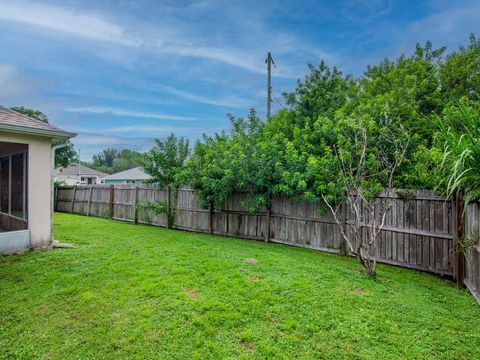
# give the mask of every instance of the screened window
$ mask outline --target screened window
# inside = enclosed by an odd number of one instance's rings
[[[9,213],[9,158],[0,159],[0,211],[4,213]]]
[[[27,219],[26,184],[26,157],[24,152],[19,154],[12,155],[0,159],[0,211],[5,214],[11,215],[23,219]]]
[[[24,192],[25,188],[24,167],[24,153],[11,156],[11,215],[21,218],[24,218],[24,212],[25,196]]]

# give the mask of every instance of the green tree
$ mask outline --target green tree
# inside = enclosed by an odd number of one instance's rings
[[[213,136],[204,135],[203,140],[195,143],[192,153],[186,162],[186,166],[182,174],[183,182],[192,186],[200,196],[204,206],[211,204],[218,209],[222,208],[226,199],[239,187],[238,180],[239,174],[233,171],[230,143],[229,137],[224,133],[220,133]]]
[[[128,149],[124,149],[119,152],[118,156],[114,159],[113,164],[110,171],[113,173],[121,172],[141,165],[142,158],[143,154],[137,151],[132,150]]]
[[[85,165],[93,168],[99,171],[109,174],[115,173],[127,170],[141,165],[141,161],[143,154],[140,152],[128,149],[118,150],[114,148],[107,148],[92,157],[92,162],[85,162]]]
[[[414,54],[409,57],[401,56],[395,61],[385,60],[377,66],[369,66],[360,82],[362,89],[359,103],[354,112],[358,116],[371,118],[380,126],[390,122],[392,131],[401,131],[405,130],[412,136],[405,162],[401,165],[395,186],[409,188],[428,185],[418,180],[427,176],[434,177],[434,173],[425,173],[430,169],[418,167],[416,161],[421,160],[423,154],[434,146],[434,140],[437,116],[442,112],[444,106],[438,74],[438,69],[445,47],[433,51],[431,43],[427,42],[424,48],[418,45]],[[424,170],[424,173],[413,176],[414,171]]]
[[[56,150],[55,155],[55,168],[62,167],[66,167],[73,163],[78,161],[78,155],[74,149],[72,144],[69,140],[66,146]],[[50,123],[48,118],[42,111],[27,108],[23,107],[12,107],[11,109],[18,112],[43,122]]]
[[[152,181],[159,186],[165,186],[174,187],[180,184],[179,183],[180,175],[184,168],[186,160],[190,153],[189,140],[182,138],[177,138],[173,133],[164,140],[156,139],[154,147],[143,155],[140,161],[142,166],[146,173],[152,177]]]
[[[287,196],[298,200],[305,189],[302,175],[305,167],[305,161],[300,151],[294,146],[297,130],[293,136],[287,136],[288,132],[281,131],[282,125],[288,122],[288,112],[284,111],[271,118],[267,124],[263,124],[253,111],[249,115],[249,122],[261,125],[255,127],[255,131],[251,131],[242,135],[243,148],[247,149],[245,155],[246,163],[242,166],[248,170],[243,173],[242,185],[249,189],[256,203],[270,207],[274,196]],[[283,128],[287,130],[288,126]]]
[[[249,177],[252,172],[251,161],[257,136],[263,125],[253,109],[246,119],[228,114],[231,125],[231,131],[228,135],[224,132],[209,136],[204,135],[203,141],[197,141],[195,145],[191,156],[188,160],[183,176],[184,181],[192,185],[200,196],[205,206],[211,204],[216,208],[221,209],[225,201],[234,191],[243,190],[249,185]]]
[[[113,148],[108,148],[103,150],[99,154],[95,155],[93,155],[92,160],[92,165],[96,167],[101,167],[110,168],[113,166],[115,159],[119,157],[120,152],[117,149]]]
[[[326,135],[322,145],[324,155],[309,162],[309,166],[313,166],[317,178],[315,191],[321,198],[330,210],[338,226],[349,253],[357,257],[368,276],[372,278],[376,278],[376,267],[375,252],[376,242],[385,224],[386,215],[392,205],[393,194],[392,189],[397,171],[400,165],[404,161],[409,142],[409,137],[407,133],[400,133],[398,129],[392,128],[390,123],[380,126],[368,118],[344,117],[338,117],[334,120],[325,119],[322,128]],[[343,202],[347,208],[353,219],[349,225],[349,234],[341,216]],[[383,197],[377,197],[383,189],[386,189]],[[369,231],[365,234],[363,230],[364,223]]]
[[[303,120],[307,119],[314,120],[319,116],[326,116],[333,117],[336,110],[346,106],[351,108],[355,105],[359,88],[357,83],[351,75],[344,76],[338,68],[334,67],[332,69],[322,60],[318,68],[310,64],[308,65],[310,72],[305,78],[303,82],[299,80],[295,91],[283,93],[286,103],[292,107],[299,115],[297,118]]]
[[[462,98],[477,102],[480,100],[479,96],[480,90],[480,41],[474,34],[470,34],[469,44],[466,47],[462,45],[458,51],[448,54],[445,61],[441,66],[439,70],[439,76],[441,84],[441,90],[442,96],[445,102],[450,105],[458,103]]]

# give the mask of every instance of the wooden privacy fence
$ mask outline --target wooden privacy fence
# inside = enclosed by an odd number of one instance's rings
[[[329,212],[321,204],[306,202],[296,203],[287,198],[274,198],[270,212],[261,207],[255,212],[249,212],[244,204],[248,202],[248,192],[236,193],[227,200],[221,210],[204,209],[199,198],[191,188],[182,187],[174,191],[162,190],[148,186],[122,185],[111,186],[103,185],[63,187],[57,188],[55,204],[58,211],[109,218],[126,221],[200,232],[254,239],[265,239],[269,228],[268,238],[273,242],[338,253],[342,250],[343,243],[338,226]],[[452,201],[426,190],[409,191],[409,196],[396,196],[386,218],[386,224],[377,243],[375,256],[379,262],[417,269],[443,275],[456,275],[457,258],[455,254],[454,239],[457,229],[458,206]],[[478,272],[479,258],[478,246],[467,248],[466,283],[472,292],[478,291],[480,285]],[[469,207],[465,227],[471,235],[480,228],[478,203]],[[172,215],[170,221],[167,213],[156,213],[152,210],[146,210],[142,204],[161,202]],[[352,220],[346,211],[342,211],[344,223],[348,225]],[[368,236],[366,227],[363,236]]]
[[[480,304],[480,244],[479,240],[480,226],[480,203],[477,202],[468,206],[465,213],[465,232],[467,243],[465,253],[465,276],[464,283]]]

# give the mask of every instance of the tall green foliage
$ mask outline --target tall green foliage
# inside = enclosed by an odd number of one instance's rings
[[[447,55],[445,62],[439,67],[439,77],[441,84],[442,99],[449,103],[459,101],[462,97],[472,101],[478,102],[480,91],[480,39],[477,39],[475,35],[471,33],[468,46],[460,46],[459,51],[453,52]]]
[[[318,201],[324,196],[335,197],[345,189],[346,174],[339,173],[339,159],[352,163],[356,161],[356,150],[348,143],[360,127],[368,131],[368,147],[363,186],[364,193],[373,195],[383,187],[440,189],[448,184],[442,181],[441,165],[445,140],[440,135],[445,129],[438,126],[438,119],[461,98],[466,98],[471,104],[480,103],[478,95],[480,83],[480,42],[472,35],[468,46],[447,55],[444,48],[434,49],[431,43],[416,47],[412,56],[401,56],[393,61],[387,59],[376,65],[368,67],[363,76],[356,79],[322,63],[317,67],[309,66],[309,74],[291,91],[284,94],[288,109],[282,110],[263,124],[253,111],[245,119],[230,116],[233,131],[205,137],[196,143],[182,175],[182,181],[194,186],[204,201],[220,207],[233,191],[249,188],[257,203],[268,205],[273,196],[279,195]],[[403,143],[408,138],[402,161],[396,165],[394,178],[390,179],[379,167],[384,161],[394,161],[398,155],[398,148],[391,143],[391,138]]]
[[[351,75],[344,76],[338,68],[334,67],[332,69],[322,60],[317,68],[310,64],[308,66],[309,72],[303,81],[298,81],[295,91],[284,93],[286,103],[298,112],[299,119],[314,119],[320,115],[332,117],[337,109],[344,107],[350,107],[354,106],[358,93],[359,88],[357,83]]]
[[[197,141],[192,152],[192,156],[188,159],[186,167],[182,177],[183,181],[193,186],[197,191],[205,203],[212,203],[216,208],[220,208],[224,205],[224,201],[236,190],[242,190],[248,187],[248,177],[252,170],[250,160],[252,156],[259,132],[263,125],[253,109],[246,119],[229,115],[232,129],[229,135],[224,132],[210,136],[204,136],[203,141]]]
[[[188,140],[182,137],[178,139],[173,133],[164,140],[156,139],[154,147],[143,155],[140,161],[142,166],[146,173],[152,177],[152,182],[160,186],[174,186],[178,185],[179,177],[184,167],[185,163],[190,151]]]
[[[447,110],[444,118],[439,122],[441,131],[438,139],[443,143],[443,159],[441,164],[442,178],[443,185],[450,196],[459,191],[465,191],[465,204],[480,198],[480,111],[478,106],[474,107],[462,101],[457,107],[452,107]]]
[[[194,146],[192,154],[186,163],[186,167],[181,174],[182,179],[184,183],[189,184],[196,190],[205,205],[213,203],[216,208],[221,208],[224,202],[235,189],[235,174],[229,170],[229,165],[226,156],[229,150],[228,136],[223,133],[212,136],[204,136],[203,141],[197,141]]]

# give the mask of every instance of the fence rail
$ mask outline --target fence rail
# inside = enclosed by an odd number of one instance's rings
[[[338,226],[331,215],[322,204],[306,202],[295,203],[291,199],[279,197],[273,200],[270,214],[263,206],[255,212],[249,212],[245,205],[249,201],[248,192],[235,193],[225,203],[221,210],[207,209],[201,206],[201,201],[191,188],[182,187],[174,191],[147,186],[123,185],[92,185],[94,186],[61,187],[56,190],[55,206],[57,211],[109,218],[125,221],[193,231],[260,240],[266,238],[269,229],[268,239],[274,242],[338,253],[342,250],[343,243]],[[454,243],[457,229],[456,218],[459,210],[455,203],[431,191],[421,190],[409,191],[409,197],[396,196],[386,218],[386,225],[381,234],[375,250],[375,257],[380,262],[421,270],[443,275],[456,275],[457,260]],[[480,254],[478,245],[469,247],[466,252],[465,283],[472,293],[479,299],[479,262]],[[479,204],[473,204],[466,210],[465,227],[466,234],[477,234],[480,229]],[[166,213],[155,214],[153,210],[144,210],[139,204],[163,202],[173,215],[170,221]],[[341,209],[348,230],[351,219],[346,209]],[[367,236],[368,229],[364,228],[363,235]]]

